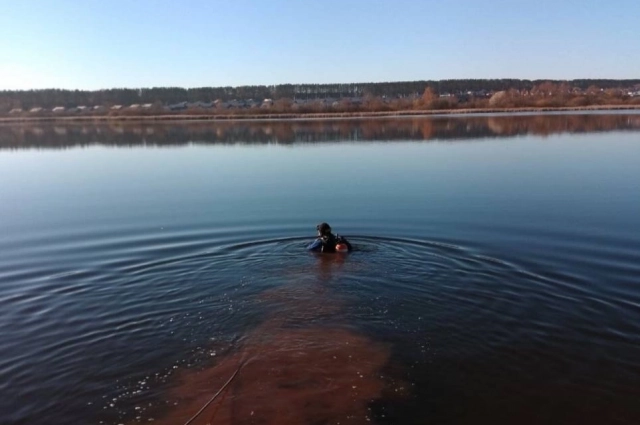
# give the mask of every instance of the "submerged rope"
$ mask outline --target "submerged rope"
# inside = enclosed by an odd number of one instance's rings
[[[242,362],[233,374],[214,396],[192,417],[183,425],[188,425],[198,418],[209,405],[216,399],[233,380],[237,375],[242,367],[244,366],[245,362]]]

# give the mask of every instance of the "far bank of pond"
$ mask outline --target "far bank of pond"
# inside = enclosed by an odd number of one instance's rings
[[[74,121],[88,122],[95,121],[100,122],[123,121],[195,121],[199,120],[216,121],[241,120],[274,120],[307,119],[365,118],[376,117],[434,116],[440,115],[501,114],[569,112],[608,111],[635,111],[640,110],[640,105],[597,105],[595,106],[573,107],[537,107],[515,108],[496,108],[425,110],[407,110],[370,112],[366,111],[356,112],[291,113],[257,113],[239,111],[225,114],[217,113],[186,112],[161,114],[153,113],[145,114],[120,112],[115,114],[79,115],[52,114],[41,116],[24,116],[26,115],[0,117],[0,123],[7,122],[65,122]]]

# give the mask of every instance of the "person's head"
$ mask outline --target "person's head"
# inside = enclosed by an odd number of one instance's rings
[[[327,235],[331,233],[331,228],[328,223],[324,222],[317,225],[318,236],[323,236]]]

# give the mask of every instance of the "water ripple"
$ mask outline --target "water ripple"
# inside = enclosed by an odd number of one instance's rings
[[[4,377],[0,390],[16,389],[1,403],[21,407],[5,417],[9,422],[45,423],[48,410],[59,403],[67,404],[55,416],[64,423],[86,417],[117,423],[138,414],[135,409],[140,400],[162,401],[174,366],[210,364],[213,351],[232,350],[239,339],[275,311],[284,318],[281,326],[332,326],[343,322],[395,347],[394,363],[414,366],[402,373],[407,381],[422,384],[425,372],[438,379],[442,378],[428,366],[437,363],[461,379],[453,364],[481,364],[463,380],[471,388],[480,387],[500,366],[512,376],[532,380],[531,372],[555,368],[567,385],[576,385],[590,398],[603,391],[612,394],[632,388],[632,380],[640,377],[633,354],[640,332],[638,293],[607,291],[580,273],[557,269],[530,270],[492,254],[449,242],[351,235],[355,250],[350,255],[320,256],[303,251],[308,238],[292,237],[249,239],[249,234],[192,229],[162,234],[83,235],[45,244],[42,239],[24,240],[18,253],[3,259],[0,265],[0,325],[6,330],[0,352],[0,371]],[[611,273],[637,273],[635,251],[611,249],[612,257],[595,258],[589,247],[580,252],[603,268],[612,267]],[[627,374],[613,383],[605,383],[595,371],[604,358],[611,361],[609,372]],[[117,410],[100,402],[103,396],[118,403]],[[146,383],[140,391],[139,380],[148,375],[159,377]],[[496,377],[500,392],[509,387]],[[29,252],[28,262],[16,261]],[[245,335],[243,345],[254,338]]]

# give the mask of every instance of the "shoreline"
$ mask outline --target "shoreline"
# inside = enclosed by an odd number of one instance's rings
[[[17,117],[0,117],[0,123],[65,122],[107,122],[130,121],[148,121],[153,122],[172,121],[240,121],[286,120],[345,119],[407,117],[458,115],[482,115],[495,114],[506,115],[524,113],[575,112],[611,111],[640,111],[640,105],[599,105],[595,106],[571,107],[534,107],[512,108],[495,108],[428,110],[417,110],[346,112],[300,113],[254,114],[192,114],[188,113],[178,114],[121,115],[93,115],[75,116],[63,115],[59,116]]]

